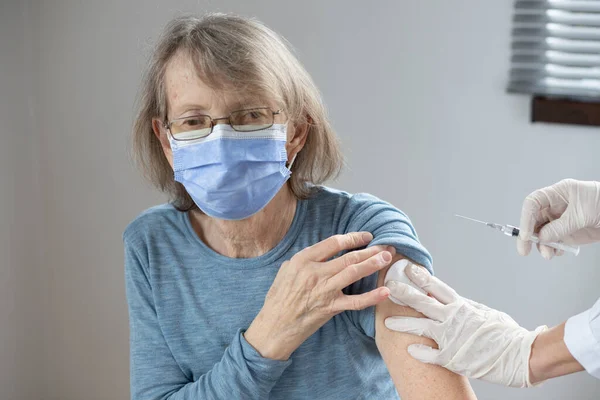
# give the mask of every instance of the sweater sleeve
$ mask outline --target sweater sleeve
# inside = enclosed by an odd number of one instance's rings
[[[373,234],[373,239],[369,246],[380,245],[390,245],[395,247],[398,253],[426,268],[433,274],[431,255],[420,242],[416,232],[408,216],[398,209],[388,203],[368,194],[355,194],[348,200],[341,214],[339,231],[346,233],[361,231],[367,231]],[[347,311],[353,323],[369,337],[375,338],[375,307],[370,307],[364,310],[354,311]],[[376,289],[378,273],[374,273],[352,284],[344,290],[346,294],[360,294]]]

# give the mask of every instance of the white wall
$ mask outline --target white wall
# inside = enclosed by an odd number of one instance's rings
[[[11,232],[11,253],[0,247],[0,262],[9,265],[9,279],[0,278],[0,310],[3,321],[14,303],[37,286],[42,310],[27,305],[10,314],[8,327],[0,332],[2,343],[17,343],[17,334],[43,317],[44,352],[34,372],[45,374],[44,399],[119,399],[128,397],[128,331],[123,279],[121,233],[126,224],[140,211],[162,199],[141,181],[127,159],[126,148],[140,72],[153,40],[170,17],[181,11],[232,11],[256,16],[288,38],[321,88],[347,152],[349,167],[336,186],[347,190],[371,192],[397,205],[411,216],[423,240],[434,255],[437,273],[463,294],[505,311],[529,329],[544,323],[552,325],[591,305],[598,295],[600,246],[585,248],[577,259],[567,256],[548,264],[538,257],[518,258],[512,241],[451,217],[455,212],[502,222],[517,223],[522,198],[534,189],[566,177],[600,180],[597,159],[600,137],[596,129],[528,124],[528,98],[505,95],[512,2],[446,1],[395,2],[299,1],[224,1],[82,2],[53,0],[27,6],[30,16],[30,59],[34,62],[31,77],[35,87],[36,140],[24,151],[22,146],[0,146],[2,166],[21,166],[25,178],[35,179],[33,171],[39,171],[40,189],[21,188],[23,195],[15,200],[4,188],[24,181],[17,176],[0,174],[0,239],[6,238],[6,221],[28,218],[32,225],[41,219],[43,245],[32,256],[21,250],[22,260],[38,257],[37,269],[20,269],[8,262],[14,248],[26,250],[32,229]],[[583,374],[551,381],[536,391],[517,391],[480,383],[474,385],[481,399],[597,399],[600,383]],[[13,75],[28,84],[17,60],[10,61],[6,74],[3,61],[0,82],[18,96],[0,108],[3,133],[12,144],[24,144],[25,137],[10,135],[16,116],[25,116],[30,107]],[[2,363],[0,387],[27,389],[12,382],[32,373]],[[3,31],[19,31],[23,8],[11,6],[8,14],[2,8]],[[28,201],[24,211],[20,203],[35,190],[42,202]],[[23,349],[36,356],[33,332]],[[9,40],[19,58],[27,57],[28,52]],[[27,214],[35,205],[42,210],[42,214]],[[11,345],[0,354],[15,355]]]
[[[43,335],[41,299],[44,293],[40,278],[40,257],[43,250],[42,235],[43,225],[42,212],[43,202],[37,182],[38,163],[39,157],[35,131],[33,87],[31,65],[32,55],[31,50],[32,36],[27,2],[5,1],[0,4],[0,320],[0,399],[6,400],[29,399],[39,399],[44,376],[42,339]]]

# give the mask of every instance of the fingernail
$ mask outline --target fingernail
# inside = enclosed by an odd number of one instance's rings
[[[413,344],[415,345],[412,345],[408,346],[407,351],[410,355],[414,357],[415,352],[419,350],[420,349],[419,345]]]
[[[372,238],[372,235],[369,233],[365,233],[367,232],[363,233],[362,232],[362,237],[363,241],[368,242],[370,242]]]
[[[413,282],[420,286],[425,284],[427,281],[428,277],[423,268],[417,266],[411,263],[406,267],[405,271],[409,276]]]
[[[381,259],[386,263],[390,262],[392,258],[391,254],[390,253],[386,251],[386,252],[381,253]]]
[[[384,285],[387,286],[389,288],[395,288],[397,285],[396,281],[391,280],[389,281]]]
[[[387,297],[390,293],[390,289],[384,286],[379,291],[379,295],[383,297]]]

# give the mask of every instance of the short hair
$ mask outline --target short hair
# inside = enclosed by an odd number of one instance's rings
[[[339,142],[328,120],[321,96],[311,77],[295,56],[285,39],[257,20],[229,14],[213,13],[201,17],[187,16],[176,18],[169,22],[155,47],[143,79],[138,100],[138,109],[133,130],[133,157],[147,179],[160,190],[168,194],[173,204],[182,212],[197,208],[183,185],[175,181],[172,169],[152,128],[152,118],[166,120],[168,109],[165,84],[165,71],[169,62],[178,54],[188,56],[197,70],[198,76],[212,88],[221,89],[228,87],[247,93],[256,93],[280,103],[284,109],[290,121],[297,124],[309,124],[306,143],[294,162],[289,183],[292,192],[299,199],[308,198],[314,187],[338,175],[343,164]]]

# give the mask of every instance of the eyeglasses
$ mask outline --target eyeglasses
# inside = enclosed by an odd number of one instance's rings
[[[217,121],[222,120],[227,120],[229,125],[236,131],[241,132],[250,132],[257,131],[269,128],[274,125],[275,115],[282,114],[282,110],[273,111],[266,107],[232,111],[228,117],[213,118],[208,115],[194,115],[165,122],[164,126],[171,134],[174,139],[180,141],[193,140],[206,137],[211,134]]]

